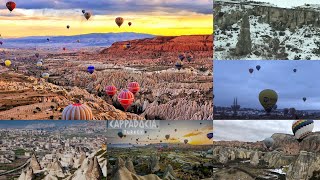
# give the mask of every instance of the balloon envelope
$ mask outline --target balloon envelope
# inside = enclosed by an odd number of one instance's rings
[[[90,12],[86,12],[85,11],[84,16],[88,21],[92,15]]]
[[[5,66],[9,67],[11,65],[11,61],[10,60],[6,60],[5,62]]]
[[[106,89],[106,94],[110,97],[112,97],[116,94],[117,90],[118,89],[114,86],[112,85],[110,86],[106,86],[105,91]]]
[[[261,66],[259,65],[257,65],[256,68],[258,71],[260,70]]]
[[[93,119],[93,115],[91,109],[87,105],[78,103],[74,103],[76,104],[71,104],[69,105],[65,108],[64,109],[62,113],[62,120],[91,120]]]
[[[212,139],[213,137],[213,133],[208,133],[207,136],[208,139]]]
[[[93,73],[95,69],[94,66],[88,66],[87,70],[91,75]]]
[[[269,89],[264,89],[266,90],[261,91],[259,95],[259,100],[261,104],[267,113],[270,113],[272,110],[278,99],[278,97],[277,93],[273,90]]]
[[[165,135],[166,140],[168,140],[170,137],[170,135]]]
[[[10,1],[6,3],[6,6],[10,12],[14,10],[16,7],[16,3],[12,1]]]
[[[133,93],[126,89],[122,91],[121,92],[118,96],[118,100],[120,104],[121,104],[125,111],[130,107],[134,100],[134,97]]]
[[[263,141],[267,148],[269,148],[273,145],[274,141],[271,137],[264,139]]]
[[[293,122],[292,126],[292,130],[294,135],[299,142],[300,142],[306,137],[310,134],[311,134],[314,127],[314,121],[312,120],[297,120]]]
[[[250,68],[249,71],[251,73],[253,73],[254,69],[253,71],[253,68]]]
[[[175,66],[179,71],[183,66],[183,64],[181,60],[178,60],[175,65]]]
[[[135,95],[140,89],[140,87],[138,83],[136,82],[130,82],[128,85],[128,87],[129,91],[133,93]]]
[[[115,20],[116,23],[119,27],[119,29],[122,24],[123,24],[124,20],[122,17],[117,17]]]

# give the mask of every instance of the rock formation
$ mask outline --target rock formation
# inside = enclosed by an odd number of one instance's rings
[[[164,174],[162,179],[165,180],[175,180],[176,179],[175,174],[171,165],[169,164],[165,170]]]
[[[30,167],[29,166],[26,170],[22,171],[21,175],[19,176],[18,180],[34,180],[34,175],[33,171],[34,172],[32,168]]]
[[[89,180],[100,180],[103,176],[103,174],[97,158],[95,155],[94,157],[89,160],[89,163],[88,168],[86,172],[86,178]]]
[[[132,158],[127,158],[125,163],[125,167],[131,172],[135,174],[136,174],[136,172],[134,168],[133,163],[131,159]]]
[[[244,14],[242,18],[242,20],[240,32],[236,46],[235,54],[239,56],[247,55],[247,54],[251,53],[251,48],[252,46],[251,41],[250,26],[248,14]]]
[[[257,166],[259,163],[259,157],[258,152],[254,152],[253,155],[250,160],[250,164],[254,166]]]
[[[30,166],[34,172],[35,171],[41,170],[41,166],[40,166],[39,162],[36,157],[34,153],[31,157]]]
[[[152,173],[156,172],[160,170],[159,161],[158,155],[157,157],[155,154],[152,154],[150,158],[149,157],[149,161],[148,166],[151,173]]]

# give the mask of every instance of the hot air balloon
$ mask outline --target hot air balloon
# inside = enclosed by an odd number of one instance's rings
[[[90,66],[92,65],[88,66],[87,70],[91,75],[93,73],[95,69],[94,66]]]
[[[35,53],[35,55],[38,59],[39,57],[39,53]]]
[[[292,130],[294,135],[299,142],[300,142],[306,137],[310,134],[311,134],[314,127],[314,121],[312,120],[297,120],[293,122],[292,126]]]
[[[131,26],[133,24],[130,22],[128,22],[128,25]]]
[[[256,68],[258,71],[260,70],[261,66],[259,65],[257,65]]]
[[[48,79],[49,77],[49,73],[43,73],[42,76],[44,79]]]
[[[179,71],[183,66],[183,64],[181,60],[178,60],[175,65],[175,66]]]
[[[85,12],[84,15],[84,17],[88,20],[89,20],[92,14],[89,12]]]
[[[82,10],[83,15],[85,12],[85,10]]]
[[[78,101],[76,101],[76,103],[68,105],[66,108],[65,107],[62,113],[62,120],[91,120],[93,119],[93,115],[91,109],[87,105],[83,104],[82,104]]]
[[[70,27],[69,25],[66,26],[68,30]]]
[[[116,94],[117,90],[117,88],[115,86],[111,85],[112,86],[106,86],[105,90],[107,95],[111,98],[112,97]]]
[[[119,29],[122,24],[123,24],[124,20],[122,17],[117,17],[115,20],[116,23],[119,27]]]
[[[121,138],[125,137],[123,136],[125,135],[121,132],[117,132],[119,133],[117,135]]]
[[[185,139],[184,142],[186,145],[188,143],[188,139]]]
[[[272,110],[278,99],[278,97],[277,93],[273,90],[269,89],[264,89],[266,90],[261,91],[259,95],[259,100],[261,104],[267,113],[270,113]]]
[[[186,57],[186,58],[190,63],[192,61],[193,57],[192,56],[188,54]]]
[[[273,145],[274,141],[271,137],[264,139],[263,142],[266,146],[268,148],[269,148]]]
[[[36,64],[37,67],[40,67],[44,64],[40,61],[38,61]]]
[[[168,135],[165,135],[166,140],[168,140],[170,137],[169,133]]]
[[[11,13],[16,7],[16,3],[12,1],[10,1],[6,3],[6,6]]]
[[[305,102],[307,98],[305,97],[303,97],[303,101]]]
[[[207,136],[208,139],[212,139],[213,137],[213,133],[208,133]]]
[[[293,69],[293,72],[297,72],[297,69]]]
[[[134,100],[134,96],[133,93],[126,89],[122,91],[118,96],[118,100],[124,109],[125,111],[130,107]]]
[[[252,69],[254,68],[250,68],[249,70],[250,74],[252,74],[254,70]]]
[[[48,43],[50,40],[48,37],[47,39]]]
[[[182,61],[185,59],[185,55],[183,54],[179,54],[178,58]]]
[[[130,82],[128,85],[128,87],[129,91],[133,93],[135,95],[140,89],[140,87],[138,83],[136,82]]]
[[[11,61],[9,60],[7,60],[3,63],[5,63],[5,66],[9,67],[11,65]]]

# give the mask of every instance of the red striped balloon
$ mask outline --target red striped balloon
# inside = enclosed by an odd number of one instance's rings
[[[107,95],[110,95],[108,96],[112,97],[116,94],[117,90],[117,88],[115,86],[111,85],[110,86],[106,86],[105,90]]]
[[[134,96],[133,93],[126,89],[122,91],[121,92],[118,96],[118,100],[122,106],[125,110],[126,112],[129,107],[130,107],[134,100]]]
[[[134,95],[135,94],[140,90],[140,87],[138,83],[136,82],[131,82],[128,84],[128,88],[130,92],[131,91]]]
[[[62,120],[92,120],[93,118],[92,112],[90,108],[86,105],[85,104],[75,103],[76,104],[71,104],[69,105],[63,110],[62,115]]]

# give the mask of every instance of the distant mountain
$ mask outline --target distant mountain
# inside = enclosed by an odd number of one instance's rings
[[[111,46],[114,42],[131,40],[138,39],[150,38],[154,37],[153,35],[136,33],[132,33],[128,32],[129,33],[96,33],[79,35],[69,36],[54,36],[50,37],[42,36],[34,36],[18,38],[2,39],[0,41],[3,41],[3,45],[0,47],[7,48],[19,48],[24,49],[39,48],[54,49],[63,47],[75,49],[87,47],[106,47]],[[79,40],[81,42],[76,42]],[[49,38],[49,41],[46,39]]]

